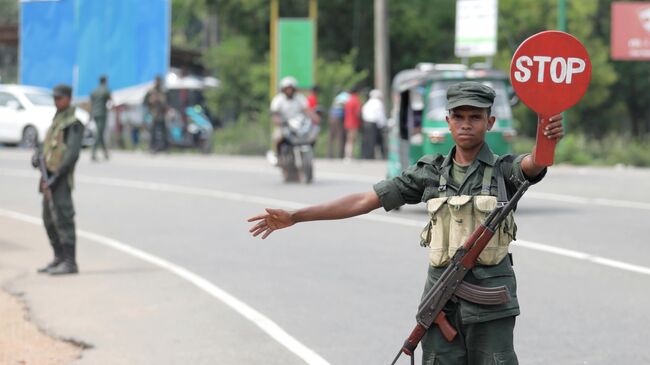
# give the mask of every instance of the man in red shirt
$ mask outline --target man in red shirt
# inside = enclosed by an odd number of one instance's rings
[[[308,108],[314,112],[314,114],[318,112],[317,108],[319,104],[318,96],[319,92],[320,91],[318,86],[313,86],[313,87],[310,94],[309,94],[307,98]]]
[[[361,103],[357,93],[357,87],[353,87],[350,92],[350,95],[344,106],[344,128],[346,132],[345,156],[345,160],[348,161],[353,157],[354,148],[358,135],[358,131],[361,125]]]

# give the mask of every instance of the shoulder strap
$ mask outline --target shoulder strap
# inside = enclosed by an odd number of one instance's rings
[[[493,168],[492,166],[486,165],[484,169],[482,184],[482,185],[481,195],[490,195],[491,180],[492,178],[493,172]]]
[[[441,197],[444,197],[448,196],[447,181],[446,176],[445,178],[444,174],[440,174],[439,185],[438,189],[440,198]]]
[[[497,205],[505,205],[508,201],[507,192],[503,174],[500,167],[501,166],[495,163],[496,170],[497,186]]]

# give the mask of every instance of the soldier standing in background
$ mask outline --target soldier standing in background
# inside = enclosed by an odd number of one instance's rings
[[[157,75],[155,79],[154,86],[145,94],[144,103],[152,119],[151,143],[150,148],[153,153],[167,149],[167,129],[165,119],[165,115],[168,107],[166,95],[162,85],[162,80],[160,75]]]
[[[57,110],[43,143],[42,156],[36,153],[32,158],[32,166],[39,167],[41,161],[45,166],[46,174],[41,178],[40,191],[44,195],[43,204],[43,220],[54,254],[54,260],[37,272],[53,275],[74,274],[78,273],[78,267],[76,261],[76,237],[74,219],[75,213],[72,198],[73,180],[74,170],[82,145],[84,126],[75,116],[75,109],[71,104],[72,90],[70,86],[61,84],[53,88],[53,93],[55,104]]]
[[[91,112],[92,118],[93,118],[97,127],[97,133],[95,137],[95,142],[92,151],[92,160],[97,162],[96,152],[98,147],[102,148],[104,155],[104,157],[107,161],[109,157],[104,138],[104,134],[107,116],[107,103],[111,98],[110,91],[107,85],[107,77],[103,75],[100,78],[98,87],[90,94]]]

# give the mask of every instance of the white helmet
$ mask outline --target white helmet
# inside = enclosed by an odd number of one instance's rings
[[[297,80],[293,77],[291,76],[287,76],[283,78],[282,78],[280,82],[280,89],[285,89],[283,88],[291,87],[296,88],[297,84]]]

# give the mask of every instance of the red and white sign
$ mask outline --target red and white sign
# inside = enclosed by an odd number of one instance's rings
[[[556,140],[550,140],[543,135],[543,129],[548,123],[548,117],[561,113],[577,103],[587,91],[591,74],[591,63],[585,47],[574,37],[566,33],[558,31],[544,31],[531,36],[522,43],[516,51],[511,62],[510,78],[514,89],[521,101],[538,114],[540,118],[535,154],[535,162],[541,165],[552,166]]]
[[[617,60],[650,60],[650,2],[613,2],[611,9],[611,58]]]

